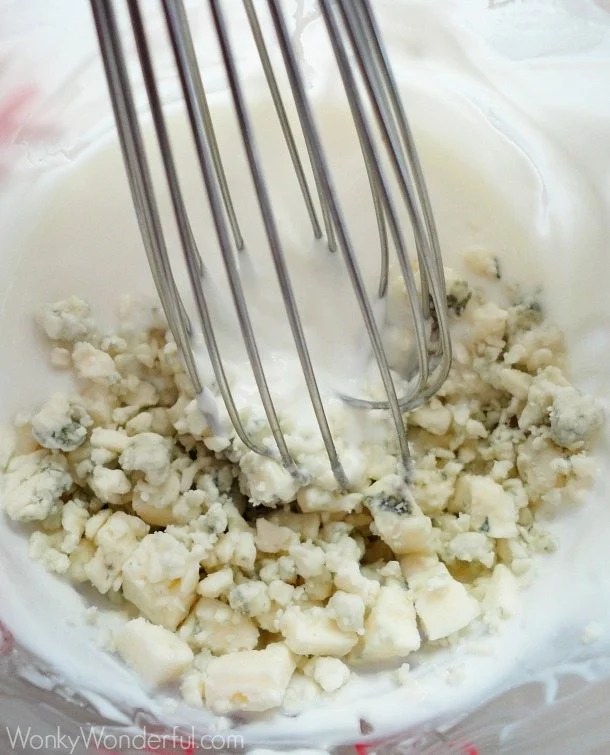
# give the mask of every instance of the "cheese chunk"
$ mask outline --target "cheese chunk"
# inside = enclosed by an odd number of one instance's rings
[[[345,631],[354,631],[361,635],[364,630],[364,625],[365,603],[360,595],[352,594],[341,590],[337,590],[328,601],[328,607],[331,611],[339,627]]]
[[[193,660],[193,653],[187,644],[181,640],[173,633],[164,628],[153,624],[141,617],[130,621],[121,629],[116,638],[116,646],[119,653],[126,663],[130,666],[141,676],[144,681],[152,686],[157,686],[165,684],[178,678],[189,668]]]
[[[356,644],[358,637],[356,633],[342,631],[330,613],[322,607],[303,608],[296,606],[290,606],[284,613],[280,623],[280,629],[285,638],[286,644],[294,653],[301,655],[329,655],[339,657],[346,655]]]
[[[72,296],[67,299],[43,306],[37,314],[36,320],[49,339],[60,341],[73,342],[85,337],[93,330],[94,325],[89,304],[76,296]]]
[[[293,476],[276,461],[267,457],[263,457],[252,451],[248,451],[242,458],[240,464],[240,481],[242,489],[248,492],[250,497],[255,503],[269,506],[273,506],[279,502],[289,502],[294,500],[298,488],[298,484]]]
[[[217,654],[254,649],[258,643],[259,633],[257,627],[251,619],[238,613],[229,606],[219,600],[203,597],[198,600],[191,614],[180,630],[180,635],[194,646],[203,649],[207,649]]]
[[[419,648],[421,640],[417,626],[416,615],[413,599],[405,588],[398,584],[389,584],[381,588],[376,601],[365,623],[365,632],[361,656],[363,660],[370,661],[388,660],[405,656]]]
[[[431,551],[434,546],[432,520],[423,514],[403,480],[397,475],[389,475],[368,487],[365,502],[373,516],[376,529],[384,542],[398,555]]]
[[[291,545],[296,541],[298,541],[298,537],[294,531],[286,527],[277,525],[270,522],[263,518],[259,518],[256,523],[256,532],[255,542],[259,551],[266,553],[278,553],[284,551],[288,551]]]
[[[488,477],[465,474],[458,479],[455,495],[452,504],[452,510],[468,512],[471,516],[471,523],[472,529],[479,530],[495,538],[511,538],[517,535],[515,499],[503,489],[501,485]]]
[[[519,585],[517,580],[513,573],[503,564],[497,564],[494,569],[491,577],[487,583],[483,603],[483,610],[486,621],[493,626],[501,620],[512,617],[517,613],[520,604]]]
[[[83,407],[63,394],[54,394],[34,416],[31,421],[32,435],[40,445],[51,450],[72,451],[82,445],[87,437],[87,428],[92,424],[92,420]]]
[[[479,615],[480,609],[479,603],[467,592],[465,587],[451,576],[445,565],[439,562],[429,565],[416,564],[414,570],[410,568],[410,559],[406,558],[402,564],[415,599],[415,609],[427,638],[431,640],[437,640],[448,636],[464,628]]]
[[[346,683],[350,676],[350,671],[346,664],[336,658],[321,657],[314,660],[312,664],[312,676],[315,680],[325,692],[330,693],[336,691]]]
[[[288,648],[283,643],[273,643],[263,650],[254,650],[231,653],[212,660],[207,669],[205,681],[205,701],[211,710],[219,714],[225,714],[237,711],[264,711],[281,705],[288,684],[295,668],[295,662]]]
[[[77,342],[72,352],[72,359],[77,375],[81,378],[103,383],[107,381],[112,382],[116,382],[119,378],[114,361],[110,355],[86,342]]]
[[[199,579],[199,564],[184,546],[172,536],[163,532],[156,532],[145,537],[131,555],[123,567],[123,592],[127,600],[135,604],[146,618],[171,630],[175,630],[187,615],[195,597]]]
[[[11,519],[26,522],[42,521],[60,509],[62,496],[72,487],[73,482],[71,477],[65,470],[65,463],[61,463],[62,459],[56,459],[41,452],[36,452],[24,457],[18,457],[9,464],[8,471],[3,481],[2,500],[5,511]]]
[[[167,441],[164,437],[156,433],[140,433],[130,439],[128,444],[121,454],[119,461],[123,471],[140,471],[144,473],[146,481],[154,486],[160,486],[167,478],[170,471],[170,453]]]
[[[118,589],[121,584],[121,570],[125,562],[137,547],[140,540],[147,535],[149,528],[143,521],[122,511],[116,511],[108,516],[105,522],[97,529],[88,523],[85,528],[85,532],[92,537],[97,547],[93,558],[84,565],[84,574],[103,595],[111,589]],[[98,515],[101,522],[105,517]]]

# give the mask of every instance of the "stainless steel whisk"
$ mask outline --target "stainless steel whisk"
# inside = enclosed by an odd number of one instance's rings
[[[372,401],[345,396],[346,402],[364,409],[388,409],[395,427],[404,468],[409,470],[410,460],[403,412],[421,404],[438,390],[448,374],[451,357],[444,275],[435,224],[414,140],[369,0],[317,0],[349,104],[366,167],[379,229],[381,253],[380,297],[387,289],[389,233],[408,295],[417,358],[404,395],[397,395],[386,350],[354,251],[350,235],[286,22],[286,0],[265,0],[274,33],[272,41],[266,38],[253,0],[242,1],[316,239],[322,237],[322,230],[269,52],[269,43],[279,48],[312,170],[328,248],[341,251],[387,396],[386,401]],[[215,228],[247,353],[281,462],[297,475],[296,463],[286,443],[262,363],[235,256],[244,245],[220,153],[183,0],[160,0],[173,53]],[[151,270],[171,330],[183,356],[190,377],[197,392],[202,390],[191,345],[192,329],[172,273],[164,233],[137,114],[121,36],[115,16],[113,0],[90,0],[132,195]],[[253,183],[287,316],[321,435],[335,476],[342,489],[350,488],[328,422],[302,324],[254,137],[247,99],[237,68],[221,0],[208,0],[213,26],[219,44]],[[202,281],[204,269],[191,229],[173,155],[139,0],[120,0],[126,2],[200,324],[219,389],[238,437],[254,452],[270,454],[249,435],[240,418],[225,371]],[[417,275],[409,259],[398,207],[406,208],[412,229],[419,271]]]

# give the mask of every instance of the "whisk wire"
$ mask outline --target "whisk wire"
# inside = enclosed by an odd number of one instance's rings
[[[219,389],[227,407],[229,415],[238,435],[247,446],[260,453],[262,449],[253,444],[243,428],[238,411],[235,406],[220,354],[206,300],[201,285],[202,264],[192,232],[181,190],[161,102],[159,95],[140,7],[139,0],[131,0],[129,4],[130,18],[156,133],[165,171],[186,265],[193,291],[204,337]],[[194,367],[195,377],[199,380],[196,368]]]
[[[288,149],[310,220],[315,238],[320,240],[322,233],[314,204],[295,140],[273,68],[253,0],[242,0],[245,9],[264,73]]]
[[[418,367],[416,380],[412,381],[411,393],[398,402],[403,405],[419,392],[427,379],[427,350],[425,325],[418,308],[418,295],[412,269],[408,259],[404,239],[400,230],[398,218],[386,177],[383,173],[381,159],[376,148],[372,133],[365,114],[364,105],[359,95],[356,82],[348,58],[348,54],[343,43],[330,5],[326,0],[322,0],[322,10],[332,43],[356,127],[360,136],[361,144],[369,157],[369,161],[375,171],[375,179],[381,193],[383,209],[387,213],[390,230],[408,295],[415,333],[418,356]],[[376,90],[370,86],[369,93],[377,109],[379,109]],[[352,402],[356,399],[346,398]]]
[[[182,51],[182,61],[188,66],[191,82],[191,94],[194,99],[201,118],[218,184],[235,243],[236,248],[241,251],[244,247],[244,242],[233,203],[219,147],[207,97],[205,91],[185,9],[182,0],[175,3],[162,1],[166,18],[171,12],[175,28],[180,28],[180,43]],[[129,4],[139,0],[128,0]]]
[[[379,368],[384,386],[389,399],[390,410],[397,434],[401,457],[405,467],[410,466],[410,455],[403,421],[393,380],[382,340],[347,230],[345,220],[340,210],[336,193],[324,155],[322,146],[305,91],[305,86],[290,43],[290,39],[283,15],[279,7],[278,0],[268,0],[268,4],[289,78],[303,130],[308,133],[314,160],[322,189],[328,201],[331,216],[353,289],[354,289],[365,325]],[[320,5],[326,18],[329,10],[324,0],[320,0]]]
[[[209,137],[197,92],[199,75],[193,75],[190,54],[190,33],[182,0],[162,0],[166,20],[187,107],[192,132],[202,172],[233,300],[236,310],[241,331],[268,422],[283,464],[290,470],[294,471],[294,462],[288,449],[266,378],[249,311],[221,205],[209,144]],[[248,441],[247,445],[263,455],[269,455],[269,450],[254,444],[239,419],[239,426]],[[201,298],[205,298],[200,282],[196,287],[200,292]]]
[[[375,56],[378,62],[378,71],[382,79],[393,110],[395,114],[399,132],[413,176],[412,182],[407,182],[405,186],[414,185],[420,211],[423,216],[423,224],[427,238],[426,248],[429,253],[420,262],[420,271],[422,271],[422,303],[425,315],[430,315],[430,298],[434,309],[435,324],[438,329],[438,341],[436,353],[441,355],[434,377],[422,392],[422,400],[427,399],[437,391],[445,380],[451,365],[451,342],[449,332],[445,281],[438,233],[425,178],[409,122],[396,83],[369,0],[351,4],[345,0],[339,0],[344,11],[360,18],[361,27],[364,34],[363,43],[357,47],[363,58],[369,53]],[[431,259],[434,269],[430,268],[429,259]],[[430,297],[428,295],[428,287],[432,288]]]
[[[210,6],[224,61],[251,174],[258,202],[290,326],[300,362],[306,378],[306,383],[317,421],[329,458],[333,472],[342,487],[346,488],[348,484],[331,433],[313,368],[284,255],[259,157],[257,153],[255,140],[242,89],[234,62],[234,56],[220,4],[217,0],[209,0]],[[259,365],[252,365],[256,370]]]
[[[366,169],[380,244],[379,298],[387,295],[390,238],[394,249],[410,306],[415,347],[415,366],[407,377],[405,394],[399,397],[381,332],[365,283],[287,26],[283,0],[265,0],[311,167],[329,251],[340,250],[387,397],[382,401],[343,395],[343,400],[356,407],[388,410],[396,432],[399,453],[406,473],[411,468],[409,448],[402,412],[418,405],[435,392],[446,377],[451,359],[446,297],[438,236],[416,146],[369,0],[317,0],[348,102]],[[213,222],[239,326],[273,441],[257,442],[242,421],[223,362],[206,294],[206,273],[189,220],[165,118],[139,0],[126,0],[131,24],[176,223],[201,328],[218,388],[237,436],[253,452],[278,458],[293,475],[299,474],[297,461],[290,451],[268,383],[240,275],[236,251],[247,253],[225,172],[183,0],[160,0]],[[192,330],[172,271],[126,63],[111,0],[90,0],[132,194],[151,270],[168,322],[196,391],[203,390],[191,344]],[[208,0],[212,24],[221,52],[249,170],[283,302],[312,407],[333,473],[341,489],[350,488],[330,427],[304,331],[242,83],[235,62],[235,52],[220,0]],[[241,0],[315,238],[321,238],[322,228],[254,0]],[[391,180],[395,182],[412,229],[419,269],[419,292]]]
[[[191,327],[172,275],[153,185],[147,161],[132,92],[127,75],[124,54],[112,5],[99,0],[92,0],[91,4],[105,70],[111,93],[111,98],[135,207],[152,276],[172,333],[184,357],[187,370],[196,391],[202,390],[190,344]]]

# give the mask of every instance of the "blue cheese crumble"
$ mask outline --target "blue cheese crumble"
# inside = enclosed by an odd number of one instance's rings
[[[178,682],[186,701],[222,714],[282,707],[289,712],[338,691],[353,676],[379,664],[396,664],[398,680],[404,680],[417,650],[456,641],[476,626],[493,630],[518,610],[519,584],[527,576],[533,557],[555,547],[539,516],[544,504],[555,506],[584,490],[594,470],[587,452],[604,418],[596,402],[573,387],[564,374],[561,332],[546,322],[540,302],[505,285],[496,259],[480,248],[466,255],[471,272],[497,288],[500,304],[486,297],[474,284],[447,270],[447,294],[454,340],[454,362],[449,377],[436,396],[405,417],[416,467],[408,484],[398,474],[390,438],[359,450],[346,463],[358,485],[348,493],[339,491],[325,471],[301,484],[272,460],[259,458],[230,438],[217,437],[198,406],[175,346],[156,308],[147,313],[124,301],[118,332],[102,333],[85,302],[74,297],[43,307],[36,319],[52,343],[51,364],[74,372],[78,389],[75,395],[56,394],[31,414],[19,416],[15,428],[0,434],[0,502],[8,518],[31,526],[30,555],[69,580],[91,584],[126,616],[110,645],[152,686]],[[407,304],[401,286],[390,286],[391,308],[398,311]],[[316,468],[305,440],[302,451]]]

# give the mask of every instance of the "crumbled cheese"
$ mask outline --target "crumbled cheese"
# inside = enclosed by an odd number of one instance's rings
[[[295,588],[291,585],[280,580],[272,580],[268,587],[268,594],[270,598],[281,606],[286,607],[293,599]]]
[[[362,499],[362,495],[358,493],[348,494],[339,494],[327,491],[315,486],[310,486],[301,489],[297,492],[296,499],[299,505],[300,510],[306,513],[324,512],[329,513],[350,513],[355,509]]]
[[[180,511],[179,504],[185,505],[186,499],[180,497],[180,481],[177,474],[170,473],[163,483],[159,485],[152,485],[143,480],[138,480],[134,486],[132,504],[135,513],[148,523],[155,526],[167,526],[180,518]],[[195,502],[194,514],[199,513],[199,507]]]
[[[42,328],[50,340],[72,342],[88,337],[94,328],[90,307],[86,302],[75,296],[67,299],[43,306],[39,311],[36,318],[38,323]]]
[[[148,526],[137,517],[131,516],[122,511],[117,511],[112,514],[107,510],[110,515],[104,517],[99,528],[94,528],[90,519],[85,525],[85,534],[92,539],[97,547],[92,557],[83,567],[86,576],[101,594],[105,594],[111,589],[118,589],[121,584],[121,569],[128,558],[135,550],[139,542],[148,532]]]
[[[242,488],[248,491],[250,497],[254,503],[272,506],[279,502],[289,502],[294,500],[299,486],[295,478],[275,460],[261,456],[253,451],[249,451],[240,459],[240,477]]]
[[[347,632],[356,632],[363,635],[364,628],[365,603],[359,595],[337,590],[331,597],[328,602],[328,606],[339,628]]]
[[[155,486],[161,485],[166,479],[170,471],[170,453],[166,439],[162,436],[155,433],[141,433],[131,438],[128,444],[121,454],[119,462],[124,471],[142,471],[147,482]]]
[[[72,351],[72,360],[78,377],[83,378],[97,382],[116,382],[119,377],[114,361],[110,355],[86,342],[77,342]]]
[[[382,587],[365,623],[365,631],[360,654],[361,658],[366,661],[379,661],[404,657],[419,648],[421,643],[413,600],[406,588],[398,584],[391,584]]]
[[[446,434],[451,426],[452,418],[451,411],[442,405],[438,399],[432,399],[430,403],[420,407],[411,412],[409,416],[409,422],[422,428],[435,435],[441,436]]]
[[[374,579],[370,579],[362,574],[357,563],[352,561],[339,566],[334,577],[335,584],[339,590],[359,595],[367,606],[371,605],[374,601],[380,589],[380,583]]]
[[[497,626],[499,621],[512,617],[517,613],[520,603],[519,586],[516,578],[512,572],[503,564],[496,565],[490,578],[485,585],[485,595],[482,603],[485,620],[492,626]]]
[[[197,592],[202,596],[210,598],[216,598],[227,592],[234,582],[234,577],[232,569],[228,568],[224,568],[207,575],[198,585]]]
[[[131,485],[129,479],[121,469],[111,469],[101,466],[96,466],[93,470],[89,483],[94,494],[98,497],[101,502],[113,504],[117,505],[121,503],[121,496],[125,495],[131,491]]]
[[[321,575],[324,571],[327,556],[322,548],[311,543],[296,543],[290,547],[289,554],[295,564],[296,573],[306,579],[317,577]]]
[[[11,519],[26,522],[45,520],[57,511],[61,503],[61,497],[72,487],[73,482],[60,459],[45,454],[41,457],[33,453],[29,458],[31,463],[18,466],[16,458],[8,465],[3,493],[3,508]]]
[[[323,690],[328,693],[334,692],[346,684],[350,676],[350,671],[347,665],[337,658],[329,657],[319,657],[312,661],[311,675]]]
[[[41,446],[52,450],[72,451],[79,447],[87,439],[87,429],[92,423],[91,418],[83,407],[71,401],[64,394],[55,394],[46,403],[31,419],[32,435]]]
[[[62,507],[61,516],[61,524],[63,529],[61,550],[65,553],[72,553],[80,542],[84,534],[89,515],[86,506],[82,501],[76,499],[67,501]]]
[[[465,474],[459,477],[456,485],[452,508],[457,511],[467,511],[471,517],[472,528],[495,538],[511,538],[517,535],[515,502],[513,497],[502,488],[503,487],[488,477]]]
[[[430,551],[433,547],[433,531],[431,519],[425,516],[415,502],[411,493],[403,480],[397,475],[390,475],[374,483],[366,491],[365,502],[373,516],[375,528],[384,542],[386,542],[393,552],[398,555],[409,553]]]
[[[119,454],[125,450],[129,442],[129,438],[125,432],[108,428],[96,427],[91,431],[90,442],[92,448],[101,448],[111,451],[115,454]]]
[[[58,548],[54,546],[56,539],[44,533],[38,532],[33,532],[30,538],[28,551],[31,558],[41,562],[48,570],[61,574],[67,573],[70,563],[69,557]]]
[[[451,271],[447,271],[447,300],[453,332],[453,368],[435,397],[405,416],[414,463],[408,486],[397,472],[396,448],[380,430],[379,440],[361,449],[342,445],[351,431],[340,401],[328,411],[342,461],[352,485],[351,492],[338,491],[322,444],[303,437],[283,418],[303,478],[287,472],[275,459],[259,457],[233,436],[213,435],[189,383],[177,348],[156,307],[138,314],[133,301],[125,303],[120,333],[100,335],[86,303],[74,297],[43,308],[37,319],[53,342],[52,363],[72,369],[78,378],[78,396],[53,395],[38,411],[20,413],[10,433],[0,432],[0,491],[7,516],[35,525],[29,544],[31,557],[75,582],[91,584],[114,603],[128,601],[141,617],[128,622],[114,639],[106,632],[103,645],[117,651],[152,685],[178,680],[184,697],[191,705],[209,705],[215,712],[260,711],[279,706],[296,713],[324,694],[335,692],[350,679],[347,663],[398,662],[427,642],[442,641],[475,623],[494,629],[519,610],[519,576],[530,573],[533,555],[556,547],[542,526],[538,510],[577,497],[593,475],[594,461],[586,454],[603,417],[597,403],[571,387],[562,370],[562,333],[545,322],[540,302],[529,294],[506,306],[494,302]],[[466,254],[466,266],[491,284],[501,278],[497,259],[486,249],[475,249]],[[387,311],[406,327],[406,292],[403,281],[390,276]],[[253,413],[243,419],[260,442],[267,443],[266,427]],[[397,673],[398,682],[415,686],[404,662]],[[403,325],[387,335],[402,350]],[[447,677],[451,684],[461,676],[457,669]]]
[[[204,674],[198,671],[188,671],[184,675],[180,687],[180,691],[185,702],[192,707],[202,707],[205,687],[205,679]]]
[[[602,410],[590,397],[584,396],[573,387],[565,387],[558,390],[555,395],[550,413],[551,438],[557,445],[569,449],[577,449],[582,447],[587,439],[601,427],[603,420]]]
[[[412,563],[408,557],[404,559],[406,576],[415,600],[415,609],[427,638],[432,641],[447,637],[469,625],[480,613],[479,603],[469,594],[461,583],[452,578],[444,564],[438,562],[427,568],[412,568]]]
[[[278,553],[284,551],[288,551],[292,543],[298,540],[294,532],[290,528],[277,525],[263,518],[259,518],[256,523],[256,528],[257,532],[255,542],[258,550],[264,553]]]
[[[236,586],[231,589],[228,596],[229,604],[233,609],[242,614],[250,616],[255,616],[267,613],[271,607],[266,584],[262,581],[254,580],[247,580]]]
[[[143,538],[122,567],[124,597],[138,608],[146,618],[173,631],[187,615],[195,598],[199,579],[199,566],[185,547],[173,537],[163,532],[156,532]]]
[[[293,674],[284,695],[282,706],[283,710],[291,715],[300,712],[309,707],[319,699],[321,690],[318,684],[312,679],[297,670]]]
[[[173,633],[162,627],[150,623],[142,617],[128,621],[119,632],[116,638],[116,648],[123,659],[149,684],[153,686],[163,685],[180,677],[189,667],[193,660],[193,653],[187,644],[182,641]]]
[[[348,632],[341,630],[329,611],[321,607],[304,608],[294,605],[287,608],[280,621],[280,628],[289,649],[299,655],[326,655],[340,657],[347,655],[357,642],[358,636],[353,632]]]
[[[481,532],[464,532],[458,534],[450,540],[448,547],[449,554],[455,559],[470,562],[478,561],[487,567],[491,567],[495,560],[495,553],[492,540],[485,533]]]
[[[187,641],[194,647],[200,649],[205,648],[217,654],[255,649],[259,638],[259,632],[254,622],[248,618],[221,601],[216,599],[202,597],[196,603],[190,615],[179,631],[180,636]]]
[[[264,650],[256,650],[231,653],[212,660],[209,665],[205,677],[205,699],[208,706],[216,713],[225,714],[235,711],[264,711],[281,705],[283,697],[295,667],[294,658],[283,643],[269,644]]]

